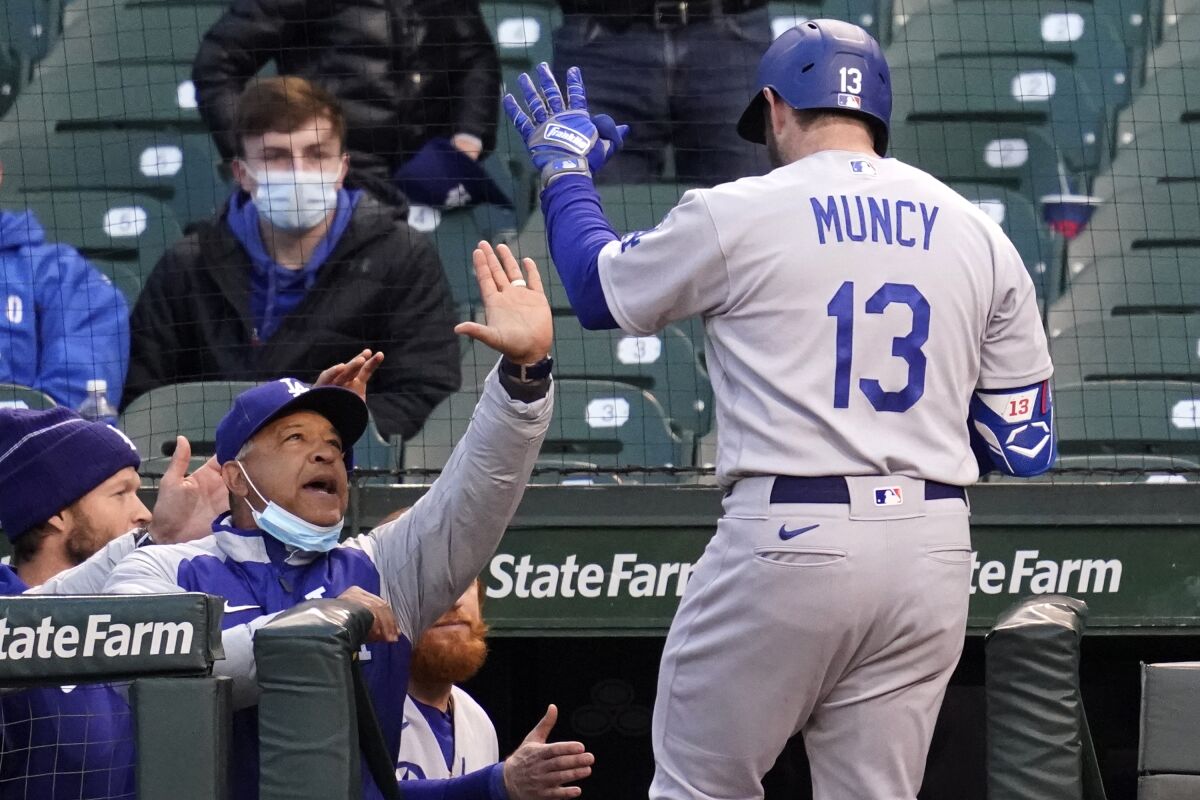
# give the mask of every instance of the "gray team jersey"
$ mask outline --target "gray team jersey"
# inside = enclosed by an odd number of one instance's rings
[[[610,310],[622,329],[643,336],[694,314],[705,317],[707,359],[717,402],[719,479],[726,484],[748,475],[845,475],[896,474],[966,486],[979,478],[967,431],[968,404],[975,388],[1017,388],[1047,379],[1053,371],[1032,285],[1018,254],[999,227],[972,204],[929,175],[896,160],[826,150],[764,175],[687,193],[656,229],[629,235],[607,246],[599,258],[599,274]]]

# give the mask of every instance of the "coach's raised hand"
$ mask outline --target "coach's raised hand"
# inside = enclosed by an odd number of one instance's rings
[[[541,172],[543,189],[556,178],[568,174],[593,175],[622,147],[629,125],[619,125],[608,115],[590,115],[588,107],[581,71],[575,66],[567,70],[567,97],[565,103],[562,93],[548,65],[543,62],[538,65],[538,85],[524,72],[518,79],[528,110],[526,114],[512,94],[506,95],[503,102],[506,111],[529,150],[533,164]]]
[[[495,248],[481,240],[473,254],[473,262],[485,309],[486,325],[473,322],[463,322],[456,326],[455,332],[478,340],[500,352],[510,361],[519,365],[532,365],[549,356],[553,336],[552,315],[537,266],[531,258],[524,259],[525,275],[509,248],[504,243]]]

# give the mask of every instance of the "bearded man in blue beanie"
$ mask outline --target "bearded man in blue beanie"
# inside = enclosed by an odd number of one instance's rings
[[[0,524],[13,546],[12,565],[0,565],[0,594],[40,593],[63,594],[99,593],[114,564],[141,544],[184,541],[197,535],[196,519],[202,520],[201,534],[207,532],[207,521],[227,503],[220,477],[212,463],[185,477],[191,447],[183,436],[177,439],[176,454],[162,481],[154,516],[138,498],[140,457],[131,441],[113,426],[85,420],[66,408],[44,411],[0,409]],[[33,689],[5,695],[0,702],[0,800],[34,798],[84,800],[135,798],[133,728],[124,685],[94,684]]]

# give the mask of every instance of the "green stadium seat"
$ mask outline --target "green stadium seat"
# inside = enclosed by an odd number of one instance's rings
[[[61,0],[6,0],[0,12],[0,48],[5,46],[28,58],[31,63],[36,63],[46,56],[50,49],[63,35],[63,5]]]
[[[32,68],[28,59],[10,48],[0,45],[0,119],[4,116],[16,101],[22,90],[28,81],[30,72]]]
[[[129,193],[82,190],[64,190],[55,192],[29,192],[16,195],[0,194],[0,206],[13,211],[23,206],[33,211],[46,230],[48,240],[72,245],[101,270],[115,278],[118,265],[133,271],[144,281],[167,248],[181,236],[180,226],[171,210],[150,196]],[[130,304],[137,298],[129,295]]]
[[[893,119],[900,122],[1017,122],[1046,131],[1055,143],[1067,168],[1074,174],[1095,175],[1109,155],[1109,117],[1116,111],[1106,106],[1097,86],[1089,81],[1089,75],[1057,60],[1035,56],[950,56],[931,63],[914,64],[892,71],[895,100]]]
[[[14,384],[0,383],[0,408],[17,409],[44,410],[55,407],[57,403],[49,396],[35,389]]]
[[[1061,263],[1063,254],[1061,240],[1051,235],[1047,227],[1042,223],[1035,204],[1027,197],[1016,190],[984,183],[950,182],[950,186],[977,206],[998,223],[1017,249],[1033,281],[1043,304],[1053,302],[1062,291]]]
[[[158,387],[134,399],[121,415],[120,426],[137,447],[143,459],[142,473],[148,475],[162,474],[174,450],[176,434],[187,437],[192,447],[192,469],[196,468],[215,453],[216,428],[237,395],[257,385],[253,382],[227,381],[185,383]],[[354,448],[355,467],[392,470],[398,463],[398,448],[390,445],[382,436],[371,420],[367,430]]]
[[[1189,24],[1197,24],[1189,21],[1195,19],[1200,12],[1200,0],[1160,0],[1160,13],[1154,21],[1155,25],[1152,38],[1152,43],[1159,44],[1171,41],[1180,41],[1179,29],[1181,22],[1186,32]],[[1183,41],[1197,41],[1194,37]]]
[[[1063,166],[1054,142],[1046,131],[1016,122],[988,121],[932,121],[928,122],[899,122],[893,127],[889,153],[949,183],[984,183],[1015,191],[1035,202],[1040,197],[1062,191]]]
[[[1200,384],[1168,381],[1110,381],[1058,386],[1055,390],[1055,413],[1060,452],[1065,456],[1082,455],[1173,455],[1193,459],[1200,457]]]
[[[419,432],[404,444],[402,460],[403,469],[409,471],[403,482],[420,484],[429,482],[447,463],[454,447],[466,431],[480,396],[477,386],[464,383],[463,389],[447,398],[432,411]]]
[[[889,62],[893,67],[906,62],[910,65],[970,57],[1019,55],[1031,58],[1041,57],[1063,63],[1088,75],[1087,84],[1101,91],[1114,108],[1127,104],[1132,86],[1128,49],[1122,26],[1121,12],[1115,2],[1085,2],[1081,0],[1058,0],[1050,5],[1040,0],[956,0],[951,3],[934,5],[926,11],[912,15],[894,37],[894,46],[889,52]]]
[[[0,144],[0,162],[5,166],[5,192],[54,191],[76,189],[139,192],[157,198],[170,205],[177,218],[185,222],[211,215],[225,198],[226,191],[214,168],[219,158],[208,134],[179,134],[171,131],[119,130],[89,130],[56,132],[48,128],[39,136],[26,135],[15,141]]]
[[[14,139],[24,132],[24,126],[39,128],[46,122],[69,122],[71,130],[125,127],[159,130],[165,128],[198,133],[206,131],[197,113],[190,78],[191,65],[201,37],[225,9],[226,4],[209,0],[182,3],[169,0],[131,0],[119,5],[112,0],[82,0],[71,9],[63,38],[37,66],[36,79],[0,123],[0,141]]]
[[[556,402],[555,413],[541,451],[541,459],[544,464],[560,464],[567,466],[583,461],[603,468],[672,467],[688,466],[683,442],[671,431],[663,408],[651,394],[632,386],[614,381],[560,379],[556,383]],[[673,483],[677,480],[671,475],[648,473],[642,478],[641,483]]]
[[[501,64],[503,82],[506,91],[517,91],[516,78],[521,72],[526,72],[542,61],[553,63],[553,32],[561,23],[561,13],[557,4],[549,0],[521,0],[517,2],[497,2],[486,0],[480,4],[480,9],[494,39]]]
[[[407,224],[433,239],[447,277],[454,302],[463,318],[469,317],[482,307],[478,286],[474,272],[472,254],[474,249],[483,236],[476,217],[471,209],[440,210],[427,206],[415,205],[410,208]]]
[[[773,38],[778,38],[783,32],[807,20],[823,18],[844,20],[861,26],[878,39],[881,35],[881,26],[885,17],[889,16],[891,3],[879,3],[873,0],[813,0],[809,2],[786,0],[775,0],[768,4],[771,21]]]
[[[1196,248],[1181,248],[1124,256],[1099,258],[1087,270],[1073,277],[1066,292],[1047,312],[1047,326],[1050,334],[1055,337],[1072,328],[1104,318],[1140,314],[1200,314],[1200,277],[1195,270]]]
[[[561,312],[555,316],[555,340],[554,344],[555,374],[558,379],[615,380],[648,391],[661,403],[673,432],[687,442],[704,435],[712,428],[714,407],[713,390],[696,354],[696,345],[681,329],[669,326],[659,334],[645,337],[636,337],[620,331],[586,331],[578,322],[573,313]]]
[[[1118,170],[1123,156],[1132,161],[1131,166],[1138,171],[1134,174],[1161,176],[1181,171],[1186,176],[1197,176],[1196,159],[1189,145],[1197,130],[1193,127],[1200,117],[1200,55],[1194,44],[1184,50],[1176,43],[1162,45],[1150,57],[1146,82],[1138,92],[1131,106],[1118,117],[1114,133],[1114,170]],[[1137,157],[1125,155],[1137,151]]]
[[[1108,199],[1095,212],[1089,225],[1069,246],[1068,267],[1068,282],[1074,280],[1100,258],[1131,255],[1149,251],[1195,251],[1200,245],[1200,182],[1175,181],[1159,183],[1126,181],[1124,186],[1114,187]]]
[[[1085,323],[1052,338],[1050,342],[1056,381],[1064,383],[1083,383],[1097,381],[1157,379],[1200,383],[1200,316],[1140,314],[1112,317]]]
[[[198,382],[158,387],[134,399],[120,417],[120,427],[138,448],[143,460],[142,473],[150,475],[161,474],[166,468],[174,449],[176,435],[184,435],[192,446],[192,468],[197,467],[215,453],[215,434],[218,423],[229,410],[234,397],[255,385],[251,382]]]

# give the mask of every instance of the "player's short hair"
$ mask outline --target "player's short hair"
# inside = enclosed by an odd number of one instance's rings
[[[241,94],[237,104],[234,131],[238,156],[244,155],[244,139],[270,132],[291,133],[315,118],[323,118],[329,121],[340,146],[344,151],[346,127],[341,105],[334,94],[299,76],[273,76],[252,81]]]

